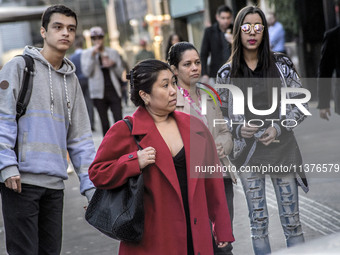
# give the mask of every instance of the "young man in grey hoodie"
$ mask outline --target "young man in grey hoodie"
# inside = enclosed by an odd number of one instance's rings
[[[62,238],[62,225],[64,180],[68,179],[67,170],[67,151],[69,154],[80,181],[80,192],[90,200],[95,189],[88,177],[88,168],[95,155],[95,148],[93,143],[91,129],[86,107],[79,83],[75,74],[75,66],[67,59],[63,57],[74,41],[77,25],[77,18],[75,13],[67,7],[60,5],[48,7],[42,17],[41,35],[44,41],[44,45],[42,49],[26,46],[24,53],[29,55],[34,59],[33,90],[25,115],[16,122],[16,107],[18,96],[22,83],[25,64],[23,57],[15,57],[4,66],[0,73],[0,178],[2,194],[2,205],[6,236],[7,250],[9,254],[60,254]],[[13,150],[18,139],[18,156]]]

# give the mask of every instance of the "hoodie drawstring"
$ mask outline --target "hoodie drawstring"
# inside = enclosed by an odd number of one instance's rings
[[[67,108],[68,114],[69,123],[71,124],[71,104],[69,98],[68,90],[66,80],[66,76],[64,73],[64,80],[65,92],[67,104]]]
[[[68,119],[71,126],[71,104],[69,98],[68,90],[66,80],[66,75],[64,74],[63,76],[65,92],[66,99],[67,105],[66,104],[68,115]],[[48,64],[49,70],[49,77],[50,91],[51,105],[50,109],[52,117],[53,117],[54,105],[54,96],[53,92],[52,77],[52,73],[50,64]]]
[[[51,102],[50,109],[52,117],[53,117],[54,105],[54,97],[53,92],[52,77],[51,67],[49,63],[48,65],[49,71],[49,77],[50,93],[50,98]]]

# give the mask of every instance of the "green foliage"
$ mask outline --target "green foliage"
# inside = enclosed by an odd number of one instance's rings
[[[270,7],[274,7],[277,19],[283,26],[285,28],[287,41],[289,41],[298,36],[298,18],[296,4],[296,0],[268,0],[269,5]]]

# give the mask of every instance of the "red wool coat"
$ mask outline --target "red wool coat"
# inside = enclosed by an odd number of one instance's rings
[[[143,170],[145,190],[144,198],[145,222],[143,240],[138,244],[132,244],[121,241],[119,254],[144,255],[185,255],[187,251],[186,231],[187,227],[185,213],[182,201],[181,192],[172,156],[166,144],[157,129],[152,118],[144,108],[140,107],[129,119],[133,125],[132,134],[142,136],[140,144],[143,148],[151,146],[156,149],[156,162]],[[209,219],[213,222],[215,238],[218,242],[234,242],[222,178],[194,178],[190,177],[190,166],[193,172],[196,166],[215,165],[218,160],[214,142],[208,130],[201,121],[186,114],[174,111],[173,116],[177,123],[184,145],[186,158],[188,181],[188,197],[193,243],[195,254],[206,255],[213,255],[212,240]],[[118,187],[125,183],[128,178],[140,174],[137,156],[137,147],[127,126],[123,121],[119,121],[109,130],[98,150],[96,157],[89,170],[89,177],[97,188],[110,189]]]

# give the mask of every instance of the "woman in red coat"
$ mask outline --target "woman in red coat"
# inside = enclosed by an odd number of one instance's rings
[[[136,65],[130,73],[131,91],[131,99],[138,108],[132,117],[127,117],[133,125],[132,135],[124,121],[117,122],[108,132],[98,150],[96,157],[89,170],[89,176],[96,187],[104,189],[112,189],[120,186],[127,182],[128,178],[143,173],[145,189],[144,198],[145,221],[143,238],[140,243],[134,244],[121,241],[119,254],[172,255],[194,254],[207,255],[213,254],[210,226],[209,222],[212,222],[215,240],[219,247],[223,247],[234,240],[232,233],[222,178],[206,178],[211,174],[202,173],[206,166],[216,166],[218,162],[214,141],[208,130],[201,121],[186,114],[174,111],[176,107],[176,82],[175,77],[168,65],[158,60],[145,60]],[[143,149],[139,152],[132,136],[137,134],[141,139],[140,144]]]

